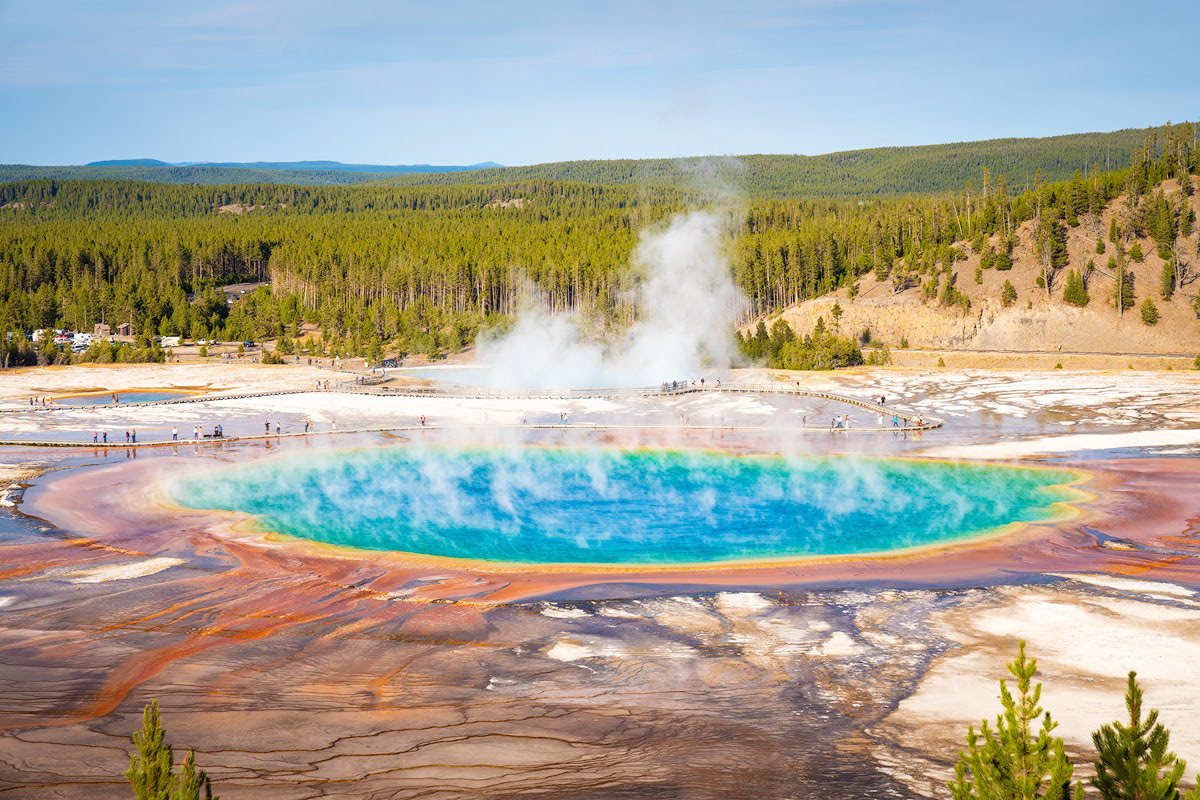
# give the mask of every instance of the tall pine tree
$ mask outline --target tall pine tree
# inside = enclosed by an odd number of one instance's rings
[[[1177,800],[1180,796],[1177,786],[1186,768],[1186,763],[1169,750],[1169,732],[1158,720],[1158,709],[1153,709],[1142,719],[1142,692],[1136,681],[1136,672],[1131,671],[1128,676],[1125,705],[1129,715],[1128,725],[1118,721],[1102,727],[1091,735],[1099,756],[1095,762],[1096,774],[1090,781],[1099,791],[1103,800]]]
[[[1083,280],[1078,271],[1071,269],[1068,274],[1063,292],[1063,297],[1064,301],[1080,307],[1086,306],[1089,302],[1090,298]]]

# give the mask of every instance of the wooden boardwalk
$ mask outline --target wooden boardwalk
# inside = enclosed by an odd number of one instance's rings
[[[699,384],[686,381],[676,381],[649,387],[603,387],[579,389],[489,389],[466,387],[413,387],[346,381],[324,388],[300,389],[199,396],[134,403],[112,403],[100,405],[55,405],[0,409],[0,413],[53,412],[67,410],[130,408],[205,403],[311,393],[365,394],[380,397],[484,400],[497,399],[552,400],[617,399],[670,397],[699,394],[781,395],[822,399],[855,406],[904,422],[899,426],[839,428],[817,426],[677,425],[659,425],[608,423],[511,424],[403,425],[382,427],[372,426],[339,430],[233,436],[200,439],[158,440],[136,443],[3,439],[0,445],[39,447],[109,448],[178,446],[271,440],[297,437],[435,430],[442,428],[468,429],[472,427],[587,431],[595,430],[666,429],[738,431],[786,431],[798,433],[848,433],[917,432],[943,427],[944,420],[890,408],[873,402],[834,393],[805,390],[794,385],[760,384]]]

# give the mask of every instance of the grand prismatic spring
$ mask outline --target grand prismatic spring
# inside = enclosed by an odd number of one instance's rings
[[[314,370],[281,367],[264,386],[257,371],[218,368],[208,382],[168,366],[89,374],[55,389],[56,372],[30,372],[28,395],[185,386],[198,394],[183,403],[36,409],[17,396],[0,416],[11,487],[0,528],[0,796],[51,800],[119,796],[142,706],[157,699],[175,750],[191,749],[225,800],[327,797],[642,799],[942,797],[967,724],[995,714],[996,683],[1019,638],[1027,639],[1046,680],[1044,699],[1077,762],[1087,759],[1090,731],[1119,714],[1124,672],[1134,668],[1183,757],[1200,758],[1200,685],[1186,666],[1200,657],[1200,571],[1195,568],[1200,521],[1192,375],[1013,375],[869,371],[806,379],[809,396],[757,374],[724,374],[721,390],[602,397],[409,395],[373,389],[311,392]],[[947,419],[938,430],[898,430],[867,409],[883,393],[899,413]],[[830,431],[830,419],[850,414],[853,428]],[[96,431],[108,432],[109,447],[89,445]]]
[[[538,564],[659,565],[765,561],[790,558],[883,552],[957,541],[992,532],[1014,523],[1055,516],[1050,504],[1073,496],[1060,485],[1078,481],[1081,475],[1061,470],[889,459],[754,457],[699,451],[592,448],[392,448],[330,453],[306,460],[284,459],[194,474],[173,482],[167,491],[185,506],[247,512],[269,530],[334,545],[481,561]]]

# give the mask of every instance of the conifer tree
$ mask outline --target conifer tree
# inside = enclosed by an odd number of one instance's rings
[[[202,800],[220,800],[212,796],[211,783],[207,775],[202,771],[197,770],[195,766],[194,751],[189,751],[181,768],[180,774],[174,791],[170,794],[170,800]]]
[[[967,749],[961,752],[955,769],[956,779],[948,785],[955,800],[1067,800],[1071,795],[1073,767],[1066,756],[1062,738],[1050,735],[1057,725],[1040,706],[1041,683],[1031,684],[1037,665],[1036,659],[1026,659],[1024,640],[1019,643],[1018,657],[1006,667],[1016,681],[1017,695],[1013,695],[1004,679],[1000,679],[1000,698],[1004,711],[997,716],[994,729],[983,719],[978,734],[971,725],[967,734]],[[1082,798],[1082,784],[1075,784],[1075,798]],[[1041,725],[1035,736],[1034,727],[1040,717]]]
[[[1088,292],[1080,275],[1077,271],[1072,269],[1068,274],[1063,292],[1063,297],[1064,301],[1080,307],[1084,307],[1089,303],[1090,299]]]
[[[1136,681],[1136,672],[1130,671],[1124,702],[1130,718],[1127,725],[1119,721],[1103,726],[1091,735],[1098,754],[1095,764],[1096,774],[1090,781],[1099,791],[1103,800],[1177,800],[1180,796],[1177,786],[1186,768],[1185,762],[1169,751],[1169,732],[1158,720],[1158,709],[1153,709],[1142,719],[1142,692]]]
[[[780,316],[772,325],[770,331],[770,336],[768,348],[768,354],[771,359],[775,359],[784,345],[795,340],[795,333],[784,319]]]
[[[1122,254],[1118,248],[1117,257],[1109,259],[1108,268],[1115,281],[1113,301],[1121,316],[1125,310],[1132,308],[1134,304],[1133,275],[1129,270]]]
[[[133,734],[133,741],[139,752],[131,757],[130,766],[125,775],[134,793],[136,800],[201,800],[201,791],[205,800],[220,800],[212,795],[210,780],[206,774],[195,767],[194,751],[189,751],[178,777],[174,774],[173,753],[171,745],[165,742],[165,731],[162,726],[157,699],[144,707],[142,729]]]
[[[833,325],[835,331],[839,328],[840,320],[843,314],[843,310],[838,302],[835,302],[831,310],[831,315],[833,319]]]
[[[1159,320],[1159,313],[1152,299],[1147,297],[1140,306],[1140,312],[1143,323],[1150,325],[1155,325]]]
[[[1165,261],[1162,267],[1160,275],[1160,295],[1162,299],[1167,301],[1171,300],[1175,290],[1176,267],[1173,261]]]
[[[1017,297],[1017,293],[1010,280],[1006,279],[1003,285],[1001,293],[1001,302],[1004,307],[1008,307],[1015,303]]]
[[[157,699],[144,707],[142,729],[132,735],[133,741],[139,752],[131,757],[130,764],[125,776],[132,788],[137,800],[169,800],[176,783],[173,771],[173,752],[170,744],[165,742],[165,732],[161,724]]]
[[[750,355],[754,358],[761,358],[769,353],[769,348],[770,338],[764,321],[760,320],[757,326],[754,338],[753,348]]]

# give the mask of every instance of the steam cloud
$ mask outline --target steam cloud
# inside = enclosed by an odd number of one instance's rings
[[[576,320],[569,314],[550,314],[540,308],[522,312],[514,329],[502,337],[479,341],[477,360],[491,367],[491,385],[512,387],[578,387],[658,384],[665,380],[694,377],[728,367],[733,356],[732,329],[746,300],[729,275],[728,263],[721,254],[722,223],[716,214],[697,211],[674,217],[664,231],[644,232],[634,255],[635,264],[646,272],[637,294],[638,321],[621,341],[607,347],[585,341]]]

